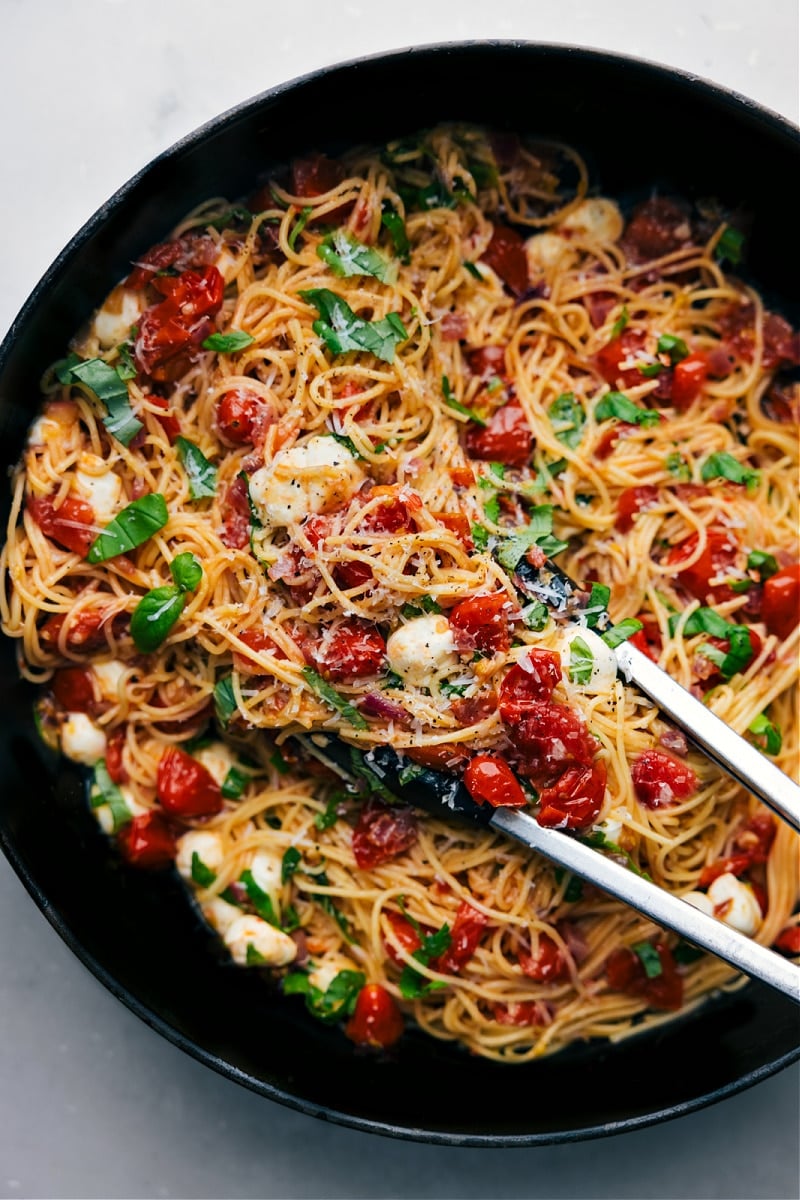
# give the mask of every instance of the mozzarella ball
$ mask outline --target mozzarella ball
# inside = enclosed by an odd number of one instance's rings
[[[576,258],[576,252],[570,245],[569,241],[555,232],[544,232],[530,237],[525,244],[525,250],[528,263],[529,276],[536,278],[558,266],[567,269]]]
[[[102,804],[92,810],[102,830],[109,835],[115,833],[115,825],[114,818],[111,808],[108,804]],[[129,787],[123,784],[118,786],[126,807],[132,817],[143,815],[151,810],[136,800],[132,791]],[[91,793],[96,794],[97,790],[93,788]]]
[[[250,481],[250,495],[264,526],[284,526],[300,523],[307,515],[324,512],[341,506],[347,502],[367,476],[349,450],[331,437],[316,436],[304,444],[278,453],[270,464],[254,473]]]
[[[447,618],[440,614],[431,614],[411,620],[391,634],[387,642],[387,655],[391,668],[411,686],[429,687],[439,678],[460,666],[451,629]]]
[[[117,659],[106,662],[92,664],[92,672],[97,680],[104,698],[116,703],[120,696],[121,684],[127,670],[126,664]]]
[[[178,871],[182,877],[188,881],[192,879],[192,861],[195,853],[198,857],[201,863],[211,871],[216,872],[222,863],[223,859],[222,840],[218,835],[210,831],[193,830],[182,836],[177,843],[177,851],[175,862]]]
[[[109,349],[127,340],[132,326],[136,324],[143,309],[145,302],[141,293],[119,285],[112,290],[101,308],[97,310],[93,320],[90,333],[96,337],[101,349]]]
[[[107,742],[106,736],[102,729],[83,712],[67,713],[61,728],[61,750],[65,757],[82,764],[92,766],[105,756]]]
[[[248,965],[247,958],[248,947],[252,947],[264,962],[255,965],[275,967],[283,966],[293,961],[297,953],[297,945],[289,936],[255,915],[243,914],[231,923],[223,935],[223,939],[237,965]]]
[[[91,453],[85,452],[80,455],[74,477],[79,495],[91,504],[98,522],[104,524],[110,522],[117,510],[122,492],[122,480],[107,465],[103,459]]]
[[[341,970],[352,969],[352,964],[346,960],[326,957],[315,969],[309,972],[309,981],[313,987],[317,988],[324,993]]]
[[[261,890],[273,897],[280,892],[282,885],[282,858],[278,855],[265,849],[257,850],[250,865],[250,870],[254,881]]]
[[[215,741],[206,746],[200,747],[194,752],[194,756],[209,772],[217,784],[221,787],[231,767],[236,765],[236,761],[227,746],[222,741]]]
[[[616,242],[622,234],[624,226],[623,219],[618,206],[613,201],[603,198],[589,198],[584,200],[559,223],[559,229],[594,242]]]
[[[713,916],[713,903],[706,894],[698,891],[692,891],[682,897],[682,899],[700,911],[705,913],[710,916]]]
[[[561,659],[563,676],[566,685],[576,691],[588,694],[604,694],[611,691],[617,676],[618,665],[615,653],[596,632],[582,626],[570,626],[561,631],[558,649]],[[569,673],[573,644],[576,638],[580,639],[589,650],[592,656],[592,664],[591,675],[586,683],[578,683],[571,680]]]
[[[218,897],[214,897],[202,905],[201,911],[204,918],[219,934],[224,935],[242,915],[241,909]]]
[[[762,925],[762,913],[757,899],[751,888],[730,873],[724,873],[716,878],[708,888],[708,897],[713,905],[714,915],[733,928],[749,936],[753,936]]]

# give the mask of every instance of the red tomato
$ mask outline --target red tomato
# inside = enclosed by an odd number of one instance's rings
[[[138,369],[158,381],[168,381],[171,377],[168,366],[172,360],[181,360],[185,354],[197,347],[210,330],[209,318],[220,310],[224,296],[224,280],[215,266],[208,266],[200,273],[189,270],[176,277],[157,277],[152,284],[165,298],[160,302],[148,308],[140,318],[134,356]]]
[[[305,158],[293,160],[291,167],[292,182],[291,186],[293,194],[302,197],[314,197],[322,195],[336,187],[345,177],[344,171],[340,164],[323,154],[316,153]],[[326,213],[320,219],[327,223],[336,223],[345,220],[356,203],[351,200]],[[313,213],[309,219],[313,221],[317,218]]]
[[[364,529],[370,532],[389,533],[407,533],[412,531],[414,526],[409,514],[408,507],[405,501],[396,495],[388,495],[385,499],[364,518],[363,525]]]
[[[712,526],[707,531],[706,546],[697,560],[691,565],[681,569],[680,564],[695,554],[699,539],[697,534],[693,534],[670,549],[666,557],[666,564],[677,567],[676,578],[682,588],[701,602],[705,602],[710,593],[713,601],[720,602],[734,595],[726,581],[733,574],[738,550],[738,545],[732,535],[722,528]]]
[[[95,649],[107,644],[106,634],[103,627],[107,618],[107,611],[92,608],[82,610],[74,616],[70,616],[66,638],[66,646],[71,650]],[[41,643],[50,648],[56,648],[60,639],[62,630],[67,618],[67,614],[57,614],[48,618],[39,631]]]
[[[461,901],[450,933],[451,939],[448,949],[439,957],[431,961],[431,967],[442,974],[457,973],[473,956],[489,919],[465,901]]]
[[[335,581],[340,588],[347,590],[362,586],[374,578],[372,570],[368,564],[358,560],[351,560],[335,565],[333,573]]]
[[[475,375],[486,381],[498,376],[502,378],[506,376],[505,355],[506,347],[502,345],[488,345],[466,350],[466,358],[470,371]]]
[[[568,976],[568,970],[566,958],[557,944],[547,933],[539,933],[538,944],[534,954],[522,949],[518,950],[517,956],[520,967],[525,975],[539,982],[555,982]]]
[[[520,719],[522,709],[532,703],[549,700],[553,691],[562,678],[561,662],[560,655],[552,651],[532,649],[525,655],[508,672],[501,683],[499,705],[501,718],[508,724]]]
[[[62,708],[69,712],[95,713],[97,707],[92,676],[88,670],[76,666],[55,671],[51,684],[51,689],[56,700]]]
[[[368,984],[362,988],[358,995],[353,1015],[345,1027],[346,1036],[356,1044],[370,1046],[376,1048],[387,1048],[399,1040],[404,1030],[404,1024],[402,1015],[390,993],[380,984]]]
[[[587,730],[582,715],[565,706],[551,702],[535,702],[520,708],[512,720],[506,718],[506,723],[510,725],[512,742],[521,755],[520,773],[537,781],[551,779],[573,765],[590,765],[596,750],[596,744]]]
[[[795,563],[784,568],[766,580],[763,589],[761,616],[769,631],[775,634],[782,640],[787,639],[800,619],[800,563]]]
[[[724,874],[732,874],[738,877],[742,875],[750,868],[752,861],[748,854],[738,854],[722,858],[703,868],[698,880],[698,888],[707,888],[715,879]]]
[[[697,660],[694,667],[696,677],[702,680],[706,689],[723,680],[722,672],[702,652],[698,651],[698,657],[702,662],[703,670]],[[750,637],[751,651],[745,662],[741,666],[740,670],[745,671],[754,660],[761,654],[762,642],[761,638],[755,629],[748,627]],[[720,638],[712,635],[705,639],[708,644],[726,654],[730,651],[730,640],[726,638]]]
[[[411,955],[421,947],[421,940],[416,930],[408,919],[402,915],[391,910],[385,910],[383,914],[389,922],[393,937],[407,954]],[[388,955],[397,966],[401,968],[406,965],[388,938],[384,937],[384,945]]]
[[[492,415],[484,428],[473,423],[468,426],[464,435],[464,446],[469,457],[498,462],[512,466],[522,466],[528,462],[533,446],[534,438],[519,400],[512,399]]]
[[[481,260],[487,263],[497,274],[515,297],[521,297],[529,288],[528,265],[524,239],[512,227],[499,223],[495,223],[491,240]]]
[[[467,766],[471,757],[470,752],[460,744],[445,744],[404,748],[403,753],[414,762],[427,768],[461,774]]]
[[[159,413],[154,414],[155,418],[161,426],[165,433],[170,443],[173,444],[181,432],[181,427],[178,419],[174,414],[169,411],[169,401],[161,397],[151,395],[147,397],[148,401],[163,411]]]
[[[603,460],[609,456],[620,439],[627,436],[639,426],[626,422],[613,422],[604,430],[599,439],[594,452],[596,457]]]
[[[471,533],[471,526],[469,521],[463,513],[432,512],[431,515],[446,528],[454,533],[465,549],[470,552],[474,549],[474,545]]]
[[[122,784],[127,782],[129,778],[123,759],[123,752],[126,740],[126,735],[124,727],[119,727],[108,735],[105,759],[108,773],[112,781],[117,784]]]
[[[448,617],[457,650],[461,653],[469,653],[477,650],[489,654],[505,652],[510,644],[509,624],[518,611],[515,605],[504,591],[496,594],[472,597],[459,603],[449,612]]]
[[[660,751],[654,750],[647,750],[634,757],[631,768],[631,775],[637,800],[650,810],[670,805],[676,799],[686,798],[697,790],[698,780],[693,770],[687,765]]]
[[[659,495],[658,488],[650,485],[644,485],[623,489],[617,500],[617,516],[615,522],[615,527],[625,534],[633,528],[635,516],[640,512],[651,508],[657,503]]]
[[[417,842],[417,822],[413,809],[399,805],[387,805],[373,797],[368,800],[362,809],[352,836],[352,847],[358,869],[369,869],[389,861],[408,850]]]
[[[239,639],[256,652],[266,651],[278,659],[286,659],[286,655],[281,648],[277,646],[271,637],[262,628],[250,628],[238,635]],[[235,650],[233,657],[233,668],[244,674],[255,675],[267,675],[271,673],[254,659]]]
[[[676,250],[691,241],[692,232],[687,211],[680,205],[664,196],[654,196],[636,207],[623,235],[623,244],[631,257],[640,262],[662,257]]]
[[[553,828],[582,829],[592,825],[596,820],[602,808],[606,784],[606,768],[604,763],[592,765],[569,766],[552,786],[542,789],[539,797],[541,808],[535,819],[540,825]]]
[[[662,943],[656,942],[654,947],[658,954],[662,969],[661,974],[653,978],[648,978],[643,965],[637,955],[630,949],[620,948],[612,953],[606,963],[606,972],[609,985],[614,990],[642,998],[653,1008],[669,1011],[676,1011],[681,1008],[683,997],[683,981],[677,970],[671,951]]]
[[[694,352],[676,364],[672,373],[671,390],[671,402],[679,411],[685,411],[701,393],[708,377],[708,355],[704,352]]]
[[[654,662],[658,661],[662,648],[662,641],[660,627],[657,620],[650,613],[639,613],[637,619],[642,622],[643,628],[629,638],[629,643],[633,645]]]
[[[260,397],[244,388],[237,388],[225,393],[217,405],[217,426],[220,433],[227,441],[236,445],[254,444],[257,433],[263,429],[263,419],[266,409]]]
[[[485,800],[493,807],[508,807],[519,808],[527,806],[528,800],[519,783],[511,770],[503,760],[491,754],[477,754],[471,759],[463,778],[463,782],[473,798],[481,805]]]
[[[475,482],[475,476],[471,467],[460,467],[449,469],[449,474],[456,489],[461,489],[471,487]]]
[[[451,702],[451,710],[460,726],[465,727],[477,724],[491,716],[497,709],[497,695],[493,692],[486,694],[463,698],[454,698]]]
[[[187,818],[210,815],[221,811],[223,804],[220,788],[208,770],[190,755],[176,746],[171,746],[164,753],[159,762],[157,773],[157,793],[159,801],[167,812],[180,818]]]
[[[198,270],[212,262],[218,255],[218,247],[208,235],[193,231],[180,238],[154,246],[141,257],[125,282],[125,286],[137,290],[142,288],[152,281],[155,275],[170,268],[184,271],[190,268]]]
[[[228,484],[220,506],[223,522],[220,534],[222,542],[229,548],[242,549],[248,545],[250,529],[250,509],[247,482],[238,475]]]
[[[170,865],[174,860],[177,849],[173,832],[162,814],[155,810],[135,817],[120,830],[117,836],[117,844],[122,855],[130,864],[146,869],[154,869]]]
[[[641,330],[625,330],[622,334],[613,339],[600,349],[595,358],[596,367],[604,380],[612,386],[632,387],[642,383],[644,378],[636,365],[624,368],[620,365],[628,360],[642,356],[646,333]],[[647,360],[642,357],[642,364]]]
[[[550,1023],[551,1017],[546,1006],[537,1001],[512,1001],[507,1003],[492,1003],[491,1008],[494,1021],[500,1025],[517,1026],[545,1025]]]
[[[780,366],[790,367],[800,363],[800,339],[786,320],[777,314],[764,311],[762,332],[763,340],[762,363],[765,369],[770,370]],[[751,361],[755,351],[755,305],[749,303],[732,305],[720,318],[720,325],[729,345],[746,361]]]
[[[780,951],[790,956],[800,955],[800,926],[796,925],[786,927],[778,936],[773,946]]]
[[[380,671],[385,661],[386,645],[382,635],[376,626],[366,621],[349,618],[324,635],[309,651],[315,665],[326,679],[340,682],[374,675]]]
[[[97,533],[95,526],[96,516],[90,504],[76,496],[67,496],[57,510],[54,508],[52,496],[37,498],[28,495],[26,499],[26,507],[44,534],[56,542],[63,548],[85,557]]]
[[[733,843],[736,850],[747,854],[753,863],[766,863],[776,835],[776,822],[772,814],[761,811],[753,815],[736,835]]]

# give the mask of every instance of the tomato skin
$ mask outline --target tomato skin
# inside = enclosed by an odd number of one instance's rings
[[[470,522],[463,513],[431,512],[432,516],[447,529],[454,533],[465,549],[470,553],[474,548]]]
[[[165,811],[179,818],[206,816],[218,813],[224,807],[220,788],[208,770],[200,763],[178,747],[172,746],[165,751],[159,762],[157,773],[157,796]]]
[[[382,635],[375,625],[363,620],[351,619],[344,621],[335,628],[330,635],[325,635],[321,642],[309,650],[313,663],[325,678],[337,682],[347,681],[374,675],[380,671],[385,661],[386,645]]]
[[[650,810],[671,805],[674,800],[688,797],[697,790],[698,780],[693,770],[687,765],[658,750],[645,750],[634,758],[631,767],[631,775],[636,796],[642,805]]]
[[[715,862],[704,867],[698,879],[698,888],[707,888],[715,879],[724,874],[732,874],[738,877],[742,875],[750,868],[752,859],[746,854],[738,854],[719,859]]]
[[[627,640],[654,662],[658,661],[662,648],[662,641],[660,627],[657,620],[650,614],[640,612],[636,618],[642,622],[643,627]]]
[[[385,910],[383,914],[389,922],[393,936],[407,954],[411,955],[421,947],[421,940],[418,933],[407,918],[391,910]],[[389,958],[401,969],[406,965],[395,948],[385,936],[383,943]]]
[[[578,713],[563,705],[545,701],[532,703],[518,709],[512,720],[506,719],[511,728],[511,740],[521,757],[520,773],[538,782],[547,781],[574,765],[589,766],[597,749],[596,744],[589,734],[582,717]]]
[[[494,270],[512,294],[519,299],[529,288],[528,264],[524,241],[520,234],[509,226],[495,222],[491,240],[481,259]]]
[[[85,609],[70,619],[66,642],[67,647],[71,650],[91,650],[106,645],[107,640],[103,626],[106,620],[106,613],[96,609]],[[46,620],[39,632],[42,643],[49,648],[57,648],[63,626],[67,620],[67,614],[55,614]]]
[[[405,502],[396,495],[386,497],[379,506],[372,510],[365,518],[363,524],[364,529],[370,532],[403,534],[413,531],[414,525]]]
[[[43,533],[63,548],[85,557],[96,535],[91,527],[95,525],[96,518],[92,505],[76,496],[67,496],[58,509],[54,508],[52,496],[37,498],[28,495],[25,506]]]
[[[126,740],[126,735],[124,727],[119,727],[111,732],[108,737],[105,758],[106,766],[109,776],[113,782],[119,785],[128,782],[129,777],[123,761],[123,751]]]
[[[153,811],[135,817],[122,828],[117,835],[117,845],[123,857],[128,863],[143,869],[156,869],[171,865],[174,860],[177,848],[173,831],[161,813]]]
[[[352,835],[352,847],[358,869],[369,869],[389,861],[408,850],[417,842],[417,822],[412,808],[396,805],[387,805],[373,797],[363,807]]]
[[[510,644],[509,623],[517,608],[505,592],[489,595],[475,596],[461,602],[449,611],[448,618],[457,650],[461,653],[476,651],[491,654],[506,651]]]
[[[360,991],[357,998],[353,1015],[345,1027],[346,1036],[354,1043],[380,1049],[386,1048],[397,1042],[404,1032],[404,1023],[402,1015],[390,993],[380,984],[367,984]]]
[[[458,467],[449,469],[449,474],[455,488],[460,489],[466,488],[472,486],[475,482],[475,476],[471,467]]]
[[[522,466],[528,462],[533,446],[534,438],[521,404],[517,399],[512,399],[493,414],[484,428],[471,423],[464,435],[464,444],[467,454],[473,458],[499,462],[511,466]]]
[[[765,863],[769,856],[777,831],[777,827],[775,819],[771,813],[761,811],[754,814],[737,834],[734,839],[734,849],[739,852],[747,854],[753,863]]]
[[[224,296],[224,280],[215,266],[208,266],[200,273],[190,270],[176,277],[157,277],[152,284],[165,298],[146,310],[141,316],[134,351],[134,357],[138,370],[159,382],[168,381],[171,377],[169,366],[173,359],[179,371],[185,367],[184,356],[197,347],[210,330],[210,318],[221,309]]]
[[[521,808],[527,806],[528,800],[510,768],[502,759],[490,754],[477,754],[471,760],[462,780],[467,789],[479,805],[486,801],[493,807],[506,807]]]
[[[604,431],[598,441],[594,451],[595,456],[599,459],[604,460],[609,457],[619,440],[627,436],[638,428],[638,426],[627,422],[613,422]]]
[[[789,926],[780,933],[774,943],[774,947],[781,952],[791,956],[800,955],[800,926]]]
[[[643,330],[625,330],[622,334],[610,341],[598,351],[595,357],[595,363],[602,378],[611,386],[632,387],[642,383],[644,379],[637,367],[621,368],[622,363],[642,353],[646,336]]]
[[[546,933],[539,933],[536,953],[532,955],[529,951],[519,949],[517,956],[520,967],[526,976],[540,982],[554,982],[566,978],[569,973],[566,959],[557,943]]]
[[[707,530],[706,545],[701,555],[691,566],[681,569],[680,564],[695,553],[699,540],[698,534],[693,534],[670,549],[666,557],[666,564],[677,567],[676,578],[682,588],[701,602],[705,602],[709,593],[718,603],[735,595],[725,581],[726,577],[733,574],[739,546],[728,532],[713,525]]]
[[[189,268],[199,270],[215,260],[219,252],[213,240],[204,233],[191,232],[180,238],[153,246],[142,256],[125,282],[126,287],[136,290],[144,288],[160,272],[172,268],[183,271]]]
[[[445,974],[455,974],[472,958],[488,923],[488,917],[474,909],[467,901],[462,900],[457,911],[456,917],[451,929],[451,941],[447,950],[439,957],[431,961],[432,969]]]
[[[549,701],[555,688],[562,679],[561,659],[559,654],[552,651],[532,649],[509,670],[503,680],[500,688],[499,709],[502,721],[513,723],[520,718],[522,709],[528,704],[543,701]]]
[[[502,378],[506,377],[505,355],[506,345],[487,345],[466,351],[467,362],[471,373],[486,381],[498,376]]]
[[[620,494],[617,501],[617,514],[615,522],[615,527],[622,532],[627,533],[632,529],[636,515],[640,512],[651,508],[657,503],[659,496],[658,488],[650,485],[643,485],[624,489]]]
[[[237,388],[225,393],[218,403],[216,419],[219,432],[227,441],[236,445],[254,444],[257,434],[263,427],[263,417],[266,410],[263,401],[254,393],[242,388]]]
[[[97,708],[94,686],[91,673],[86,669],[78,667],[70,667],[55,672],[51,684],[51,689],[56,700],[65,711],[93,714]]]
[[[706,353],[698,351],[691,354],[676,364],[673,370],[671,384],[671,401],[674,407],[681,411],[686,411],[701,393],[706,382],[709,370],[708,357]]]
[[[240,640],[256,652],[266,651],[278,659],[286,659],[286,654],[262,628],[249,628],[238,635]],[[234,650],[233,659],[233,665],[235,669],[243,674],[263,676],[271,673],[268,669],[257,662],[252,658]]]
[[[228,548],[243,549],[248,545],[250,530],[250,510],[247,484],[238,474],[228,485],[220,506],[223,520],[222,528],[220,532],[221,539]]]
[[[414,762],[422,766],[437,770],[460,774],[466,769],[471,757],[470,752],[459,744],[446,743],[437,745],[410,747],[404,748],[403,753]]]
[[[643,964],[631,949],[621,948],[612,953],[606,963],[606,973],[609,985],[614,990],[645,999],[650,1007],[668,1011],[676,1011],[681,1008],[683,1000],[683,981],[677,970],[671,951],[664,943],[656,942],[654,946],[661,962],[662,973],[654,978],[647,978]]]
[[[494,1002],[491,1006],[494,1021],[500,1025],[515,1026],[532,1026],[546,1025],[550,1023],[551,1017],[546,1006],[537,1001],[513,1001],[506,1003]]]
[[[795,563],[784,568],[765,581],[763,589],[761,616],[769,631],[775,634],[782,640],[787,639],[800,619],[800,563]]]
[[[691,228],[687,211],[681,206],[666,196],[653,196],[636,207],[624,231],[622,242],[629,256],[640,262],[659,258],[678,249],[691,241]]]
[[[569,766],[553,784],[540,792],[540,810],[536,817],[537,822],[544,827],[575,829],[584,829],[594,824],[603,806],[606,784],[606,768],[604,763],[589,765]]]
[[[173,444],[181,432],[181,426],[177,417],[169,411],[169,402],[164,398],[156,396],[147,396],[148,402],[164,411],[154,414],[156,420],[161,426],[169,442]]]

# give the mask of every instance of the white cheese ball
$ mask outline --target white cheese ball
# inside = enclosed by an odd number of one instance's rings
[[[122,682],[127,670],[126,664],[119,660],[114,659],[103,663],[93,663],[91,669],[98,683],[104,698],[115,703],[119,699],[122,688]]]
[[[272,897],[279,894],[282,887],[282,856],[265,849],[257,850],[250,865],[250,870],[254,881],[260,889]]]
[[[387,642],[387,657],[393,671],[400,675],[408,685],[420,687],[430,687],[440,678],[459,667],[459,662],[451,629],[447,618],[441,614],[431,614],[411,620],[391,634]]]
[[[227,931],[242,915],[241,909],[218,897],[214,897],[202,905],[201,911],[204,918],[219,934],[224,935]]]
[[[748,936],[753,936],[762,925],[762,913],[757,899],[751,888],[730,873],[724,873],[716,878],[708,888],[708,897],[713,905],[714,915],[733,928]]]
[[[683,900],[702,912],[713,917],[713,903],[706,894],[698,891],[692,891],[682,897]]]
[[[352,964],[345,959],[327,958],[313,970],[309,972],[309,981],[313,987],[317,988],[324,993],[339,973],[343,970],[352,969]]]
[[[624,224],[620,210],[614,201],[603,198],[589,198],[584,200],[559,223],[559,229],[588,240],[600,242],[616,242],[623,232]]]
[[[570,245],[569,241],[555,232],[544,232],[528,238],[525,244],[525,250],[528,263],[529,276],[536,278],[558,266],[567,269],[576,258],[576,252]]]
[[[262,959],[263,963],[253,964],[274,967],[284,966],[293,961],[297,953],[297,945],[289,936],[255,915],[243,914],[230,924],[222,937],[234,961],[239,965],[249,965],[247,959],[248,946],[252,948]]]
[[[112,290],[101,308],[97,310],[92,323],[91,332],[97,339],[101,349],[109,349],[118,345],[128,339],[131,326],[136,325],[145,303],[141,292],[128,289],[120,284]]]
[[[563,676],[566,686],[576,691],[587,694],[606,694],[611,691],[617,676],[618,662],[614,652],[597,633],[583,626],[569,626],[560,633],[558,649],[561,659]],[[592,674],[586,683],[576,683],[570,679],[569,674],[573,643],[579,637],[592,654]]]
[[[107,741],[106,736],[102,729],[83,712],[69,712],[61,727],[61,750],[65,757],[82,764],[92,766],[105,756]]]
[[[115,832],[114,823],[114,817],[111,808],[108,804],[103,804],[92,810],[103,832],[110,836]],[[131,789],[124,784],[118,786],[126,807],[132,817],[143,815],[150,810],[136,800]]]
[[[228,747],[222,741],[215,741],[196,750],[193,755],[196,760],[209,771],[217,784],[221,787],[231,767],[236,766],[236,761]]]
[[[298,524],[308,515],[329,511],[346,503],[366,478],[365,473],[349,450],[331,437],[316,436],[304,444],[278,453],[270,464],[254,473],[250,481],[250,495],[263,524],[274,527]]]
[[[211,871],[216,873],[223,860],[222,840],[220,836],[210,831],[193,830],[185,834],[178,840],[175,862],[178,871],[182,877],[188,881],[192,880],[192,861],[195,853],[198,857],[201,863]]]
[[[98,522],[104,524],[110,522],[118,509],[122,492],[122,480],[108,466],[102,457],[84,451],[79,457],[74,478],[80,496],[91,504]]]

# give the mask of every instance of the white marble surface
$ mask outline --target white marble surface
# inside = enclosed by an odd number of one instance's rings
[[[597,1143],[499,1154],[392,1143],[313,1121],[256,1097],[205,1070],[151,1032],[102,989],[60,943],[3,860],[0,865],[0,1196],[537,1197],[796,1197],[798,1193],[798,1069],[794,1069],[725,1104],[662,1127]],[[797,121],[798,102],[797,0],[546,0],[396,0],[391,5],[344,0],[311,0],[279,5],[273,0],[238,0],[232,5],[195,0],[0,0],[0,101],[0,180],[0,335],[59,248],[105,198],[153,155],[214,114],[278,82],[331,62],[408,44],[481,37],[558,41],[615,49],[675,65],[735,88]]]

